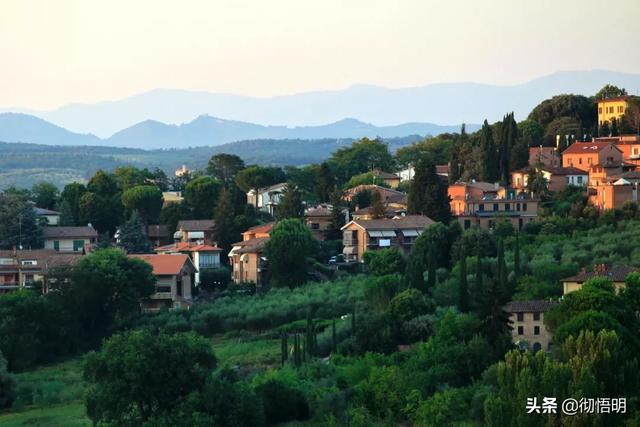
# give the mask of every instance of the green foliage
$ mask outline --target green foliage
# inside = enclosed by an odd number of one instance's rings
[[[84,369],[84,377],[90,383],[86,399],[87,413],[94,423],[101,422],[108,422],[120,425],[135,425],[170,414],[188,401],[192,393],[202,390],[216,365],[216,359],[209,343],[204,339],[194,334],[154,335],[147,331],[141,330],[115,335],[106,341],[100,351],[87,356]]]
[[[365,172],[351,177],[344,186],[345,190],[361,185],[377,185],[383,187],[389,187],[384,181],[384,179],[374,172]]]
[[[207,167],[207,172],[214,177],[226,187],[227,187],[235,182],[235,178],[238,173],[245,168],[244,161],[239,156],[231,154],[222,153],[214,155],[210,158]]]
[[[458,135],[446,133],[432,137],[428,137],[423,140],[401,148],[396,153],[397,163],[404,167],[415,164],[416,159],[428,158],[436,164],[445,164],[449,162],[456,145],[459,141]],[[460,139],[465,140],[462,136],[464,133],[464,126],[461,132]]]
[[[346,182],[349,178],[366,172],[373,169],[379,169],[385,171],[393,170],[394,162],[386,144],[379,140],[372,140],[365,138],[353,143],[350,147],[344,147],[334,152],[327,162],[331,165],[332,169],[337,171],[339,181]]]
[[[16,396],[16,381],[14,376],[7,371],[7,362],[0,351],[0,409],[11,407]]]
[[[262,400],[264,406],[265,418],[268,424],[276,424],[293,420],[304,420],[309,418],[310,414],[310,409],[306,399],[301,391],[280,380],[274,379],[270,379],[261,383],[255,387],[255,391]]]
[[[144,231],[144,224],[136,209],[134,210],[131,215],[128,221],[121,227],[118,242],[118,246],[122,248],[126,253],[135,254],[143,254],[152,252],[153,247],[146,234]]]
[[[148,224],[156,223],[162,207],[163,201],[162,193],[159,188],[153,185],[138,185],[125,190],[122,194],[122,202],[125,209],[129,212],[138,211],[138,212],[143,223]]]
[[[627,91],[623,88],[620,88],[614,85],[607,84],[599,90],[595,95],[595,100],[600,100],[627,95]]]
[[[479,180],[492,183],[498,181],[499,175],[498,150],[494,141],[493,132],[486,119],[480,131],[480,159],[479,157],[480,169]]]
[[[241,239],[240,234],[235,226],[234,217],[234,209],[232,195],[231,191],[224,187],[220,192],[214,213],[215,227],[214,232],[214,236],[216,244],[223,249],[222,255],[223,261],[227,259],[227,254],[231,249],[231,245]]]
[[[298,188],[292,185],[287,185],[282,193],[282,197],[279,204],[276,207],[276,216],[279,220],[289,218],[302,218],[304,215],[304,208],[301,194]]]
[[[61,204],[65,204],[68,206],[69,214],[65,222],[69,223],[65,225],[79,225],[81,222],[80,201],[85,192],[87,191],[85,185],[75,182],[66,185],[60,195]],[[61,222],[62,220],[62,207],[61,210]]]
[[[37,207],[51,210],[55,209],[58,198],[59,192],[58,188],[54,184],[50,182],[43,181],[33,185],[31,189],[31,193],[32,199]]]
[[[5,192],[0,194],[0,249],[22,248],[27,249],[31,248],[36,249],[42,247],[43,240],[42,231],[37,222],[33,207],[29,202],[26,196],[19,194],[13,194]]]
[[[423,293],[415,289],[411,288],[397,294],[389,303],[389,312],[393,320],[397,325],[401,325],[405,322],[412,319],[428,313],[431,309],[431,306]]]
[[[363,259],[369,270],[374,276],[382,276],[397,273],[402,273],[405,269],[405,262],[403,254],[396,248],[388,248],[374,251],[366,251],[363,255]]]
[[[285,181],[285,175],[281,168],[273,167],[265,167],[252,165],[238,172],[235,177],[235,181],[237,185],[242,191],[247,192],[253,189],[257,189]]]
[[[184,196],[185,202],[192,208],[194,218],[199,219],[208,219],[213,216],[215,204],[220,190],[220,183],[214,178],[206,176],[201,176],[190,181],[185,185]]]
[[[303,222],[297,219],[285,219],[276,224],[265,247],[265,255],[269,261],[269,266],[270,282],[273,287],[286,287],[293,288],[303,283],[306,279],[306,261],[307,257],[311,256],[314,250],[315,242],[308,228]]]
[[[415,167],[415,174],[410,187],[408,198],[408,212],[412,214],[418,214],[427,216],[433,220],[448,223],[451,216],[449,198],[447,191],[447,185],[436,173],[435,164],[431,162],[427,157],[419,160]]]

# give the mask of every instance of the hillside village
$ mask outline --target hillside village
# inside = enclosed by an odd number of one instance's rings
[[[523,384],[510,383],[502,377],[521,374],[520,365],[531,364],[530,381],[542,381],[543,369],[555,370],[558,393],[603,393],[609,397],[637,395],[639,376],[616,364],[640,348],[633,337],[640,329],[635,313],[640,281],[638,188],[640,181],[640,100],[609,84],[591,98],[563,94],[544,101],[522,122],[511,114],[470,134],[462,131],[423,139],[392,154],[382,141],[364,138],[336,151],[323,163],[297,167],[254,166],[231,154],[214,154],[205,170],[192,170],[187,163],[173,173],[124,166],[111,171],[98,171],[86,184],[72,183],[61,189],[43,181],[29,190],[11,187],[0,194],[0,349],[9,370],[19,372],[91,352],[85,374],[88,387],[86,414],[93,421],[124,422],[111,410],[100,386],[108,361],[131,344],[138,351],[157,345],[185,346],[183,357],[203,357],[212,370],[217,359],[199,347],[199,339],[238,336],[236,343],[275,343],[277,356],[266,361],[227,363],[212,385],[189,389],[207,382],[192,371],[181,387],[199,395],[190,402],[180,396],[156,404],[166,406],[147,416],[132,396],[131,419],[175,425],[194,425],[196,412],[217,425],[264,425],[296,420],[314,425],[450,425],[426,422],[441,417],[470,425],[500,425],[500,417],[515,416],[521,408],[513,396],[540,395]],[[571,363],[581,360],[580,345],[609,347],[618,359],[581,367],[583,376],[569,374]],[[627,400],[629,412],[607,425],[638,421],[637,401]],[[211,398],[241,420],[234,424],[206,404]],[[581,389],[588,374],[596,380],[592,390]],[[192,365],[191,361],[167,358],[166,365]],[[562,425],[566,415],[549,415]],[[226,388],[224,399],[210,397]],[[477,402],[463,410],[459,401]]]

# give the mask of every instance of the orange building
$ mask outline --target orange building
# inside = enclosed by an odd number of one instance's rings
[[[243,233],[243,241],[232,244],[232,249],[228,255],[232,270],[232,279],[234,283],[252,283],[258,286],[262,286],[266,281],[266,275],[268,267],[267,261],[262,256],[263,251],[275,223],[272,222],[250,228]]]
[[[622,162],[622,151],[614,143],[607,141],[595,141],[591,142],[576,142],[566,148],[562,154],[562,167],[574,167],[586,171],[593,165],[609,163],[618,163]]]
[[[620,209],[628,202],[637,202],[637,186],[622,179],[615,182],[601,182],[597,185],[589,187],[589,203],[599,210]]]
[[[541,164],[548,167],[557,167],[561,165],[561,159],[556,148],[554,147],[545,147],[542,146],[538,147],[529,147],[529,166],[537,166]]]
[[[527,223],[537,218],[538,204],[539,200],[531,197],[522,192],[518,193],[515,189],[502,187],[498,185],[485,182],[458,182],[449,186],[448,190],[452,215],[456,216],[465,230],[475,225],[484,229],[493,229],[497,221],[501,219],[508,220],[515,229],[520,229]]]

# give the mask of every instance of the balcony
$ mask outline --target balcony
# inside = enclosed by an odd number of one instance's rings
[[[172,298],[172,293],[170,292],[157,292],[153,294],[148,298],[155,300],[171,300]]]

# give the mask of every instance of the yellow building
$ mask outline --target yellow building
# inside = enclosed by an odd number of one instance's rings
[[[505,306],[505,310],[509,315],[512,332],[512,339],[513,343],[519,346],[527,346],[535,352],[542,350],[550,350],[552,341],[552,333],[548,330],[544,324],[544,316],[546,311],[553,307],[556,303],[551,301],[537,300],[530,300],[528,301],[511,301]]]
[[[619,121],[628,107],[628,96],[617,97],[604,99],[598,101],[598,123],[600,127],[606,122],[612,123],[611,122],[613,118]]]
[[[586,281],[592,278],[599,277],[607,278],[611,280],[617,292],[625,286],[625,280],[628,274],[639,271],[636,268],[624,266],[618,266],[610,267],[604,264],[598,264],[593,266],[593,271],[587,271],[583,268],[579,273],[571,277],[565,278],[561,280],[563,287],[563,292],[565,295],[571,292],[579,290]]]

